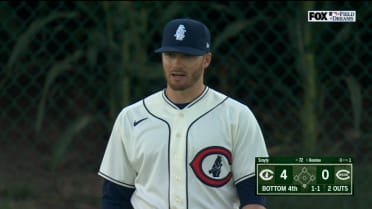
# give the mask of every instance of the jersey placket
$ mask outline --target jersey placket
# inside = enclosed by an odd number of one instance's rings
[[[169,156],[170,164],[170,209],[186,209],[187,205],[186,194],[186,148],[186,134],[188,126],[188,121],[185,115],[184,110],[176,110],[176,115],[173,120],[171,124],[172,129],[170,143],[170,158]]]

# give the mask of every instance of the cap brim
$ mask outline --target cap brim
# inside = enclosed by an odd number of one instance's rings
[[[193,48],[187,47],[183,47],[179,46],[177,47],[162,47],[158,49],[155,50],[156,53],[167,52],[176,52],[191,55],[200,56],[205,54],[209,52]]]

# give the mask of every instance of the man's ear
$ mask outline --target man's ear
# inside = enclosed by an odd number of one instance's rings
[[[212,60],[212,55],[210,52],[205,55],[204,56],[204,63],[203,64],[205,70],[210,64]]]

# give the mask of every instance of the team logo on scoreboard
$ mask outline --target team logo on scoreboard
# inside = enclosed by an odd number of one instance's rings
[[[216,187],[220,187],[226,184],[232,177],[231,167],[232,161],[232,156],[230,151],[222,147],[214,146],[212,147],[208,147],[202,150],[198,153],[190,164],[196,176],[204,183],[210,186]]]
[[[336,177],[340,180],[348,180],[352,177],[350,177],[351,172],[348,170],[342,169],[336,172]]]
[[[272,170],[268,169],[265,169],[259,172],[259,176],[262,180],[267,181],[269,181],[274,178],[274,174],[273,176],[274,172]]]

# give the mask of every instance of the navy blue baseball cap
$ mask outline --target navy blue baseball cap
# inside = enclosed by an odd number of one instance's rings
[[[200,56],[210,52],[211,38],[210,32],[206,25],[199,21],[193,19],[187,18],[181,18],[179,19],[174,19],[168,22],[165,26],[163,31],[162,44],[160,48],[155,50],[156,53],[165,52],[176,52],[185,54],[192,55]]]

